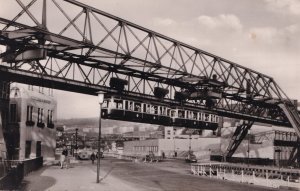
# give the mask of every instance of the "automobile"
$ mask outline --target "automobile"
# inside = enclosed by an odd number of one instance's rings
[[[193,153],[189,153],[185,159],[186,162],[191,163],[196,163],[197,162],[197,158],[196,157]]]
[[[92,152],[90,151],[82,150],[84,151],[79,151],[78,154],[78,158],[82,160],[89,160]]]

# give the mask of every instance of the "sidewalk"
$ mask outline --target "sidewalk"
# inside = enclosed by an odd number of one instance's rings
[[[91,190],[114,191],[139,191],[142,189],[133,186],[128,183],[123,181],[108,174],[101,169],[101,176],[104,176],[103,180],[98,184],[96,182],[96,165],[84,164],[75,164],[72,168],[66,169],[62,169],[58,166],[46,166],[39,170],[28,175],[24,180],[20,189],[21,190],[40,191],[44,190],[59,191],[87,191]]]

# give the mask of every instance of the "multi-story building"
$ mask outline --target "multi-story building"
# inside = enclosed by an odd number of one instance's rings
[[[11,155],[12,159],[21,160],[43,156],[44,160],[49,160],[54,159],[55,155],[56,141],[56,131],[54,125],[55,120],[56,122],[57,102],[51,94],[51,91],[44,92],[44,88],[38,87],[28,86],[28,89],[20,85],[12,85],[10,93],[9,116],[7,136],[8,145],[11,145]]]
[[[243,159],[244,158],[247,162],[247,158],[254,159],[259,159],[268,160],[270,164],[279,166],[286,165],[292,165],[290,162],[291,157],[295,156],[295,162],[299,163],[300,159],[298,152],[298,150],[300,143],[295,132],[291,129],[282,129],[278,130],[274,129],[268,131],[250,134],[243,140],[238,148],[232,157]],[[222,138],[221,144],[221,148],[224,153],[230,141],[230,137],[227,136]]]

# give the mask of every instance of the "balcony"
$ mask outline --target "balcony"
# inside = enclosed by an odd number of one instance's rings
[[[46,127],[45,126],[45,123],[39,122],[38,124],[37,122],[37,127],[42,128]]]
[[[53,129],[54,129],[54,124],[52,123],[47,123],[47,127]]]
[[[35,124],[35,122],[33,121],[26,121],[26,126],[34,126]]]

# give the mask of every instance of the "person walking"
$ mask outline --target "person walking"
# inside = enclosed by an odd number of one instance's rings
[[[92,164],[94,164],[94,160],[96,159],[96,154],[95,156],[94,151],[91,155],[90,159],[92,160]]]
[[[66,147],[67,146],[63,146],[63,150],[61,155],[60,158],[61,169],[63,169],[64,164],[66,160],[66,158],[68,155],[68,151]]]

